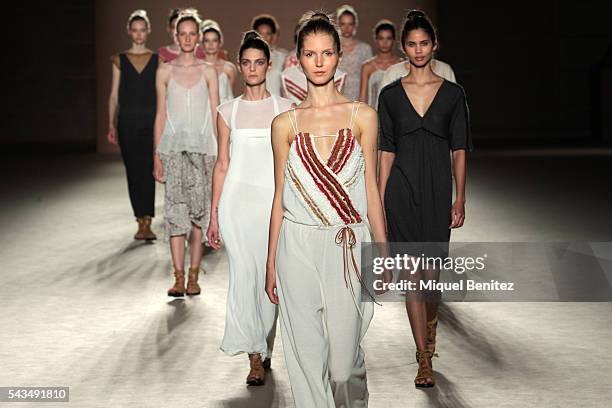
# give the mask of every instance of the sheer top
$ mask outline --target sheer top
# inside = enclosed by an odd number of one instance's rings
[[[373,56],[372,50],[370,46],[364,42],[358,41],[354,48],[350,53],[344,52],[338,67],[339,68],[346,72],[347,76],[344,87],[343,92],[345,96],[352,100],[357,100],[359,97],[360,83],[361,67],[364,62]]]
[[[160,143],[157,150],[160,153],[181,152],[183,151],[213,155],[217,154],[217,144],[212,124],[212,113],[210,107],[208,86],[204,78],[200,77],[196,83],[190,86],[181,85],[172,75],[167,87],[166,121]]]
[[[233,130],[232,125],[237,129],[266,129],[271,127],[271,123],[275,116],[275,110],[274,101],[272,96],[261,100],[253,101],[245,100],[240,96],[220,105],[217,110],[229,128]],[[291,107],[292,101],[288,99],[280,97],[275,97],[278,107],[278,112],[285,112]],[[239,104],[238,110],[240,114],[235,116],[235,122],[232,124],[232,114],[235,104]]]

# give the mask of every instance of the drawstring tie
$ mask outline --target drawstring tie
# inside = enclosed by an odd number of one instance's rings
[[[355,305],[361,316],[363,319],[363,315],[360,308],[357,304],[357,302],[352,281],[350,277],[350,266],[352,265],[355,275],[363,288],[374,303],[380,305],[367,289],[354,256],[353,249],[357,242],[354,230],[349,225],[345,225],[337,232],[335,239],[335,243],[342,246],[343,252],[343,260],[344,278],[346,287],[350,288]],[[350,258],[350,264],[349,261],[349,256]]]

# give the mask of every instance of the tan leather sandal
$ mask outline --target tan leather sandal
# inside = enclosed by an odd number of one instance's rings
[[[174,286],[170,288],[167,292],[168,296],[177,297],[181,297],[185,295],[185,274],[183,270],[174,270],[175,281]]]
[[[417,388],[430,388],[435,386],[435,380],[433,371],[429,363],[431,359],[431,352],[427,350],[417,350],[416,354],[419,365],[418,371],[414,381]]]
[[[436,342],[436,335],[438,320],[437,315],[435,318],[427,322],[426,326],[427,330],[426,335],[426,348],[431,354],[429,360],[430,366],[432,366],[432,357],[439,357],[438,353],[435,352]],[[416,360],[418,363],[418,354]]]
[[[249,354],[250,366],[250,371],[245,382],[249,385],[254,386],[259,386],[264,385],[265,379],[265,369],[264,369],[260,353],[254,354]]]
[[[187,286],[186,290],[186,294],[190,296],[200,295],[201,289],[198,283],[199,268],[190,268],[189,271]]]
[[[144,230],[144,222],[143,218],[137,218],[136,220],[138,224],[138,229],[134,236],[134,239],[137,240],[143,240],[145,239]]]
[[[142,235],[144,240],[154,240],[158,239],[154,232],[151,230],[151,226],[152,220],[151,216],[144,216],[142,220]]]

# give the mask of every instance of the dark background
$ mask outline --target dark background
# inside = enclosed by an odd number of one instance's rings
[[[357,1],[352,3],[360,14],[359,38],[369,42],[371,26],[381,18],[389,18],[399,26],[407,8],[419,7],[430,13],[438,28],[441,46],[438,58],[451,64],[459,82],[466,90],[472,114],[472,124],[476,146],[510,146],[533,145],[558,146],[581,144],[596,145],[611,141],[607,126],[611,113],[605,100],[611,99],[612,83],[601,83],[610,77],[610,62],[603,64],[612,44],[612,1],[539,1],[522,8],[515,2],[493,2],[437,0],[405,2],[392,0],[379,2]],[[255,2],[249,1],[184,3],[155,1],[80,1],[72,0],[52,3],[32,2],[17,4],[5,10],[5,26],[9,30],[5,37],[5,63],[9,96],[5,101],[6,112],[0,134],[2,151],[23,150],[57,151],[62,150],[110,151],[105,141],[107,101],[110,83],[110,54],[129,47],[129,40],[125,34],[125,19],[134,8],[146,8],[151,18],[153,31],[147,45],[154,50],[168,42],[164,21],[169,7],[194,5],[205,15],[219,21],[226,37],[225,47],[234,56],[241,32],[245,30],[254,14],[267,11],[278,16],[282,29],[280,45],[289,50],[292,46],[291,29],[302,11],[323,6],[331,11],[344,2]]]

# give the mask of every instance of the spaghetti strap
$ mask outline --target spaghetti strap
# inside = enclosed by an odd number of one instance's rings
[[[288,113],[292,126],[296,135],[300,132],[299,131],[297,123],[297,117],[295,112],[295,108],[292,108]],[[292,111],[294,116],[292,117],[291,115]]]
[[[350,129],[352,129],[354,121],[355,118],[359,109],[361,102],[357,101],[358,102],[353,102],[352,110],[351,115],[349,126]]]

